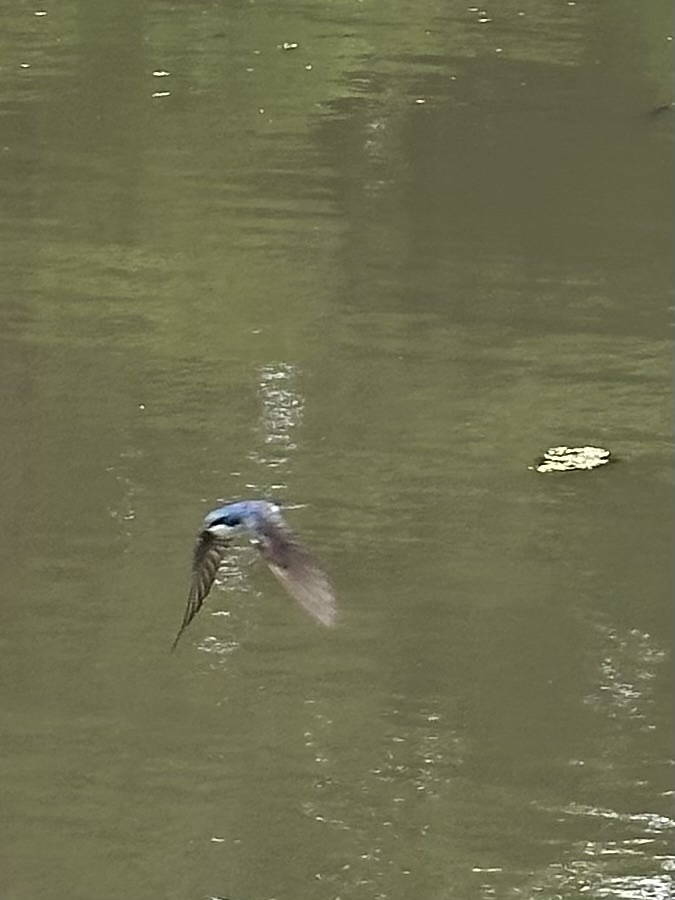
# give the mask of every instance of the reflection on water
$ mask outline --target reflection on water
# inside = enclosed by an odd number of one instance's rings
[[[298,373],[292,365],[280,363],[275,365],[264,366],[261,371],[259,388],[263,406],[262,425],[265,445],[275,445],[283,455],[265,461],[273,468],[287,461],[288,453],[296,447],[292,440],[292,430],[301,423],[304,407],[303,397],[293,386],[297,379]]]
[[[198,646],[198,649],[206,653],[213,654],[217,660],[213,664],[214,667],[224,664],[227,656],[235,651],[240,645],[239,641],[224,639],[219,639],[213,636],[209,636],[201,641]],[[229,611],[222,611],[212,614],[215,616],[229,616]]]
[[[109,515],[118,526],[120,539],[125,553],[129,551],[133,537],[133,523],[136,517],[136,506],[139,487],[132,476],[131,471],[134,461],[141,456],[141,451],[129,451],[121,454],[119,463],[107,466],[106,471],[110,473],[115,481],[119,498],[109,506]]]
[[[350,862],[322,869],[321,880],[337,884],[345,897],[359,897],[366,887],[377,897],[389,897],[389,888],[398,878],[420,869],[416,854],[425,853],[425,842],[435,829],[435,805],[447,805],[457,790],[456,780],[466,752],[465,739],[444,721],[440,713],[421,710],[412,717],[403,709],[393,708],[378,732],[379,738],[375,745],[369,740],[370,754],[361,754],[360,771],[352,770],[348,779],[342,775],[339,761],[333,759],[329,748],[336,738],[331,733],[334,722],[318,711],[314,713],[312,725],[305,733],[305,745],[313,755],[317,773],[314,785],[314,797],[302,803],[304,814],[327,828],[347,833],[354,849]],[[408,846],[401,856],[402,841]],[[305,701],[315,708],[315,701]]]
[[[595,897],[628,900],[664,900],[672,896],[675,859],[672,849],[675,836],[675,819],[654,811],[622,812],[581,802],[571,802],[560,808],[547,810],[567,831],[577,836],[572,845],[566,849],[564,861],[551,866],[532,882],[530,889],[545,898],[581,894]],[[620,632],[607,624],[595,624],[599,647],[592,653],[597,662],[595,685],[583,702],[604,721],[598,729],[593,756],[574,762],[588,774],[589,782],[580,785],[582,792],[598,794],[599,785],[604,782],[608,795],[615,795],[619,802],[635,806],[643,803],[646,770],[632,758],[631,743],[649,737],[659,727],[654,715],[655,699],[655,681],[666,660],[666,653],[650,635],[637,629]],[[669,769],[666,760],[651,766]]]
[[[597,632],[602,641],[599,653],[597,684],[593,691],[585,698],[585,702],[599,713],[611,719],[636,720],[635,724],[646,730],[653,730],[656,726],[649,713],[654,703],[653,690],[658,668],[666,662],[667,654],[649,634],[633,629],[621,634],[609,625],[597,625]],[[606,751],[611,754],[612,750],[611,742]]]
[[[675,820],[662,816],[644,813],[632,815],[620,814],[610,810],[572,805],[561,812],[563,821],[573,822],[574,831],[585,830],[597,834],[597,838],[574,842],[566,849],[564,860],[550,866],[531,881],[528,887],[514,891],[512,896],[541,896],[547,898],[584,896],[625,900],[669,900],[673,895],[675,859],[672,849],[675,832]]]
[[[302,422],[305,401],[297,388],[298,372],[293,365],[285,363],[263,365],[260,370],[258,390],[262,405],[259,430],[263,448],[252,450],[248,457],[265,469],[275,470],[275,482],[246,485],[259,489],[265,497],[270,492],[283,490],[286,486],[282,479],[289,474],[291,456],[296,447],[294,431]]]

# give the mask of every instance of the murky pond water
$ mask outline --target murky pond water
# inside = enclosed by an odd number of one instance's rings
[[[0,769],[0,898],[179,900],[472,900],[476,898],[667,898],[672,890],[672,436],[669,310],[671,291],[671,109],[649,112],[670,100],[670,9],[664,4],[505,3],[486,9],[455,3],[129,3],[114,1],[4,6],[1,157],[0,416],[4,462],[0,488],[2,765]],[[338,627],[327,631],[301,615],[246,547],[237,552],[174,655],[168,652],[184,609],[194,534],[204,513],[224,497],[274,498],[329,571],[341,597]],[[529,468],[548,447],[607,446],[618,462],[595,471],[540,474]]]

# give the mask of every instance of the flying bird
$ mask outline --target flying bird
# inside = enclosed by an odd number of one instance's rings
[[[259,500],[244,500],[230,503],[211,511],[205,516],[194,547],[191,582],[183,621],[172,646],[173,651],[184,631],[201,608],[212,586],[224,555],[232,540],[239,533],[247,533],[250,541],[257,549],[271,570],[291,596],[316,620],[325,626],[333,625],[336,613],[336,598],[329,579],[311,553],[296,537],[281,515],[280,508],[273,503]]]

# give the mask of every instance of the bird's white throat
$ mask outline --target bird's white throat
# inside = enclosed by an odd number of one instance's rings
[[[208,528],[208,532],[218,538],[225,538],[233,535],[238,530],[238,526],[229,526],[222,523],[212,525]]]

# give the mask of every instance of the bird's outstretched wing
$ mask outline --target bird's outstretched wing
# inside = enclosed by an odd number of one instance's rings
[[[272,515],[266,515],[262,521],[257,523],[252,535],[253,542],[271,570],[291,596],[317,621],[326,626],[331,626],[334,622],[336,614],[336,596],[328,577],[309,550],[299,541],[277,511]]]
[[[200,609],[213,584],[225,551],[229,544],[229,540],[215,535],[207,529],[203,529],[198,536],[193,550],[192,575],[188,598],[183,620],[172,646],[172,651],[176,647],[182,634]]]

